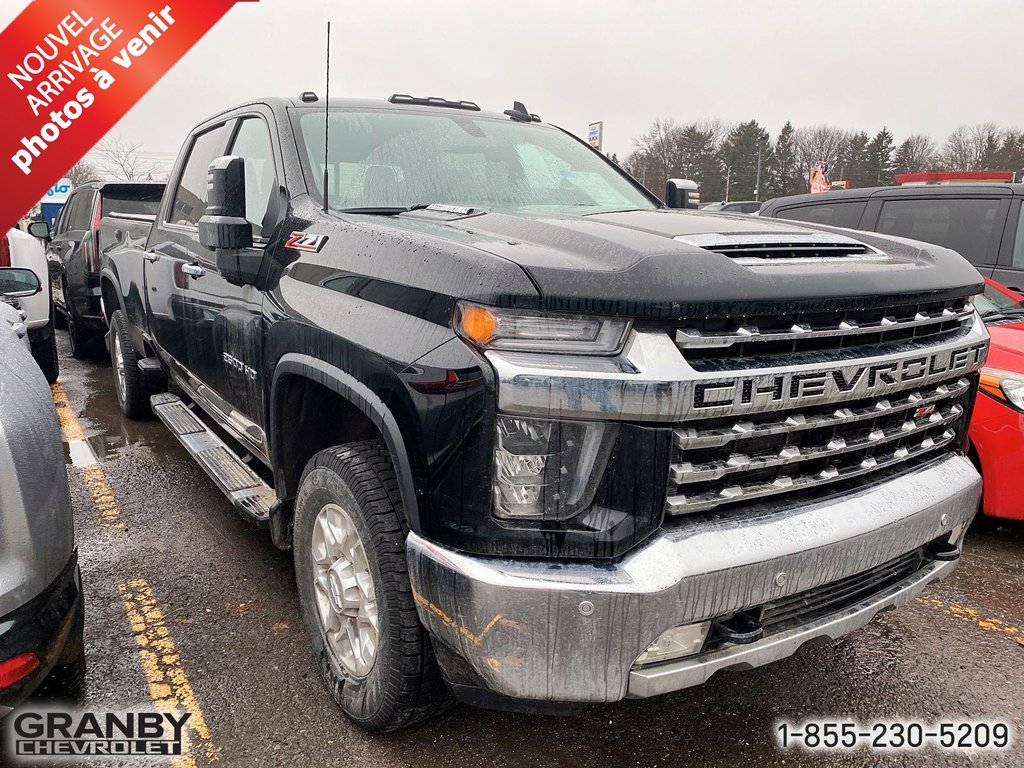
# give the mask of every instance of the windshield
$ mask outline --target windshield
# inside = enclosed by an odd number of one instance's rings
[[[610,164],[577,140],[549,126],[488,118],[456,112],[451,115],[409,112],[331,110],[330,115],[329,187],[328,204],[333,209],[406,207],[437,203],[516,213],[580,213],[655,208],[654,204]],[[300,148],[308,189],[323,202],[324,111],[302,110],[298,119]]]
[[[986,283],[984,293],[975,297],[975,308],[982,316],[1010,311],[1024,311],[1024,304],[1003,293],[993,286]]]

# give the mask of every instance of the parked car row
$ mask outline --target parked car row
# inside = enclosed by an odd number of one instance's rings
[[[84,687],[85,660],[83,638],[84,612],[70,498],[61,438],[49,386],[32,358],[30,319],[25,309],[14,309],[12,302],[31,307],[35,298],[49,299],[35,269],[2,267],[0,271],[0,719],[40,689],[62,698],[78,699]]]

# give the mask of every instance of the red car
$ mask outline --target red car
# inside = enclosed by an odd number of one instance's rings
[[[986,290],[974,300],[976,308],[986,322],[992,338],[987,364],[982,373],[980,391],[969,431],[973,457],[985,480],[982,510],[986,515],[1002,518],[1024,519],[1024,495],[1020,493],[1021,478],[1024,473],[1024,296],[986,278]]]

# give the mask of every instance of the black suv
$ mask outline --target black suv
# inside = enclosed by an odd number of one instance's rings
[[[887,235],[900,236],[948,247],[962,254],[983,274],[1015,290],[1024,289],[1024,218],[1020,204],[1024,196],[1024,184],[956,184],[869,188],[785,197],[766,201],[758,215],[878,232]]]
[[[67,322],[72,354],[77,358],[88,358],[100,345],[106,326],[101,308],[100,282],[101,254],[111,244],[101,242],[99,228],[101,218],[115,212],[125,215],[151,216],[157,212],[165,184],[152,182],[90,182],[77,188],[70,197],[56,220],[47,249],[47,257],[50,264],[54,305]]]

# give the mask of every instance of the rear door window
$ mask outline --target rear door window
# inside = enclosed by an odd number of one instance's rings
[[[70,202],[71,207],[67,216],[66,231],[84,231],[89,229],[92,221],[94,208],[93,203],[93,192],[81,192],[75,194]]]
[[[776,213],[775,217],[818,224],[849,228],[857,228],[866,205],[866,201],[850,201],[844,202],[816,203],[804,206],[784,208]]]
[[[975,265],[994,265],[1005,218],[1003,199],[995,197],[984,199],[933,199],[889,200],[883,204],[877,227],[878,232],[929,242],[955,250]]]
[[[193,143],[176,191],[172,207],[168,217],[169,223],[194,227],[198,227],[199,219],[204,215],[208,199],[207,180],[209,165],[224,153],[227,142],[228,127],[225,123],[196,137]]]

